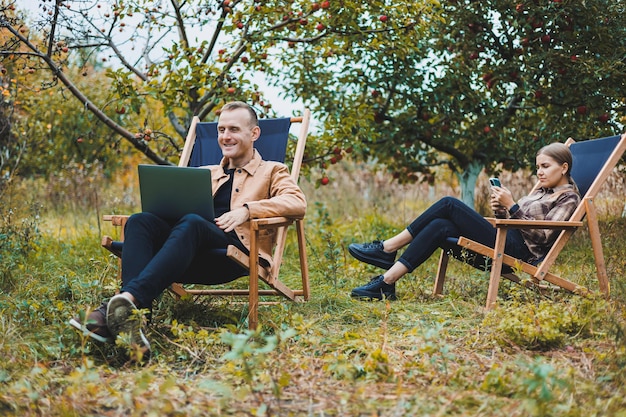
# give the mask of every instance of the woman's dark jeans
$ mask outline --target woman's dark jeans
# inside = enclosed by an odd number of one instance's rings
[[[140,308],[150,308],[152,301],[173,283],[218,284],[228,282],[248,274],[245,269],[225,256],[225,250],[230,243],[242,247],[241,243],[214,224],[195,214],[184,215],[179,221],[172,224],[150,213],[141,212],[131,216],[125,226],[122,262],[122,292],[126,291],[132,294],[137,300]],[[220,253],[210,253],[215,249],[225,249]]]
[[[495,246],[496,229],[477,212],[458,199],[450,197],[444,197],[429,208],[412,222],[407,228],[413,239],[398,261],[407,267],[410,273],[425,261],[439,248],[450,249],[450,244],[446,238],[463,236],[475,241],[491,247]],[[518,229],[508,230],[504,252],[509,255],[526,261],[532,256],[525,244],[522,236]]]

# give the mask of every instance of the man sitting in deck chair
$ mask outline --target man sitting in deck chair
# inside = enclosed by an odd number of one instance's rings
[[[287,167],[282,163],[265,161],[253,145],[260,135],[256,112],[244,102],[230,102],[221,109],[218,124],[218,142],[224,157],[219,165],[210,166],[215,215],[214,223],[194,214],[189,214],[172,224],[150,213],[144,212],[132,215],[126,224],[122,264],[122,285],[120,293],[91,312],[85,321],[89,335],[100,341],[114,340],[118,334],[123,332],[130,335],[132,343],[149,352],[150,346],[142,331],[141,321],[133,311],[137,309],[150,308],[153,300],[173,283],[222,284],[248,274],[247,270],[225,256],[207,256],[207,251],[213,249],[226,249],[228,245],[234,245],[249,253],[250,231],[246,224],[249,219],[279,216],[302,219],[306,210],[305,195],[289,174]],[[271,260],[271,239],[260,239],[260,258]],[[74,319],[78,326],[84,327]]]

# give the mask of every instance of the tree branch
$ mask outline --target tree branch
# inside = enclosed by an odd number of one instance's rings
[[[88,110],[112,130],[130,142],[134,147],[142,152],[152,161],[159,164],[171,164],[171,162],[161,157],[151,150],[146,143],[138,138],[131,132],[121,126],[109,117],[99,108],[90,101],[73,83],[66,75],[59,66],[58,67],[51,57],[43,53],[34,45],[11,26],[7,25],[8,30],[33,52],[34,55],[43,60],[52,72],[85,107]]]
[[[58,21],[59,9],[61,2],[61,0],[56,0],[55,6],[54,9],[54,16],[51,22],[51,29],[49,35],[49,40],[47,50],[47,57],[51,57],[53,51],[54,45],[53,41],[55,36],[57,21]]]

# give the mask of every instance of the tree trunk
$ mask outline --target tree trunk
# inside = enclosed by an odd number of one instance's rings
[[[466,167],[465,171],[457,173],[457,177],[461,188],[461,200],[470,207],[475,208],[475,188],[478,177],[484,167],[482,163],[477,161],[473,161]]]

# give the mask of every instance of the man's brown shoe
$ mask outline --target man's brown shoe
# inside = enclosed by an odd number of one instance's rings
[[[99,307],[89,313],[83,323],[80,315],[70,319],[69,324],[95,340],[102,342],[112,342],[113,338],[107,326],[106,319],[107,302],[103,302]]]

